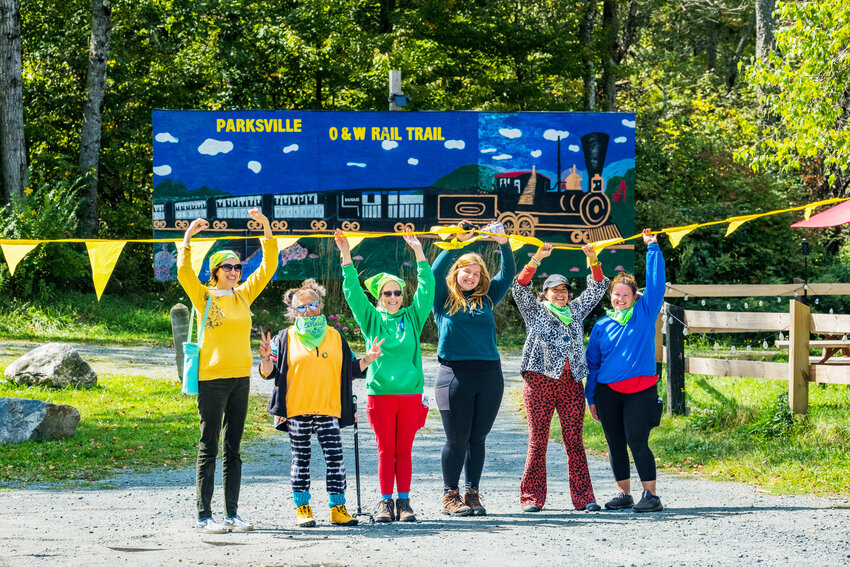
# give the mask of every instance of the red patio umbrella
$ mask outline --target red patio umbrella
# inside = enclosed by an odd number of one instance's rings
[[[808,220],[804,220],[791,225],[794,228],[819,228],[837,226],[850,222],[850,201],[844,201],[829,209],[815,215],[811,216]]]

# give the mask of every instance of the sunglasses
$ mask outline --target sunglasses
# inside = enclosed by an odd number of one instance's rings
[[[295,308],[299,313],[303,314],[307,312],[308,310],[312,311],[316,311],[320,305],[317,301],[313,301],[308,304],[303,304],[299,305]]]
[[[383,296],[388,298],[393,296],[397,297],[401,297],[404,291],[400,290],[394,290],[392,291],[384,291],[382,292]]]
[[[242,271],[243,267],[241,264],[221,264],[219,267],[227,273],[231,272],[233,270],[240,272]]]

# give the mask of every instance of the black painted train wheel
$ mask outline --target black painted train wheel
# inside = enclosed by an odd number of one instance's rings
[[[517,220],[516,228],[515,233],[522,236],[534,236],[535,231],[535,227],[533,219],[529,216],[525,215],[521,215]]]

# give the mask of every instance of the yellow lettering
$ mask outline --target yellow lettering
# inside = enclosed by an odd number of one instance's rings
[[[329,138],[332,140],[336,140],[338,137],[338,131],[336,127],[331,127],[329,130]]]
[[[390,131],[391,130],[387,127],[383,127],[381,130],[381,140],[390,140],[392,139]]]
[[[428,127],[424,129],[424,133],[423,138],[425,140],[433,140],[432,127]]]
[[[301,119],[295,119],[294,122],[294,132],[302,132],[301,127],[302,129],[301,123]]]
[[[256,127],[256,131],[260,133],[265,132],[265,121],[261,119],[257,119],[255,127]]]
[[[217,132],[220,132],[223,127],[225,127],[226,121],[223,119],[217,119],[216,122],[217,128]]]
[[[352,127],[352,130],[354,135],[354,139],[357,140],[364,140],[365,138],[365,127]]]
[[[441,127],[436,127],[436,134],[434,139],[437,140],[441,141],[445,141],[445,139],[442,134],[441,131]]]
[[[254,124],[255,120],[253,119],[246,119],[246,131],[249,132],[255,132]]]
[[[236,119],[236,131],[239,132],[244,132],[245,128],[244,119]]]
[[[413,140],[413,133],[414,127],[406,127],[407,132],[408,140]]]
[[[378,127],[372,127],[371,130],[371,138],[373,141],[380,140],[380,128]]]
[[[420,127],[415,127],[414,130],[414,140],[422,140],[422,130],[424,130]]]
[[[277,122],[277,129],[274,131],[279,132],[284,132],[283,121],[282,119],[278,119]]]
[[[231,132],[235,131],[235,128],[233,119],[227,119],[226,130],[226,132]]]

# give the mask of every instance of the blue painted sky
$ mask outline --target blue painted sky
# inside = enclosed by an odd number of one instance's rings
[[[529,170],[533,166],[554,179],[557,160],[557,134],[561,134],[561,162],[564,173],[575,163],[587,186],[580,137],[589,132],[605,132],[610,136],[604,175],[621,174],[634,164],[634,114],[426,112],[315,112],[285,111],[219,112],[158,110],[153,112],[153,157],[154,185],[168,177],[194,190],[205,185],[235,194],[388,187],[398,188],[427,186],[460,166],[478,163],[506,171]],[[288,120],[292,128],[295,119],[301,119],[301,132],[217,132],[217,121],[230,119],[258,120]],[[443,139],[421,140],[410,139],[417,131],[408,129],[421,128],[420,134],[438,135]],[[379,136],[386,133],[402,139],[373,139],[373,127]],[[354,128],[363,128],[364,140],[355,140]],[[352,139],[344,140],[346,130]]]

